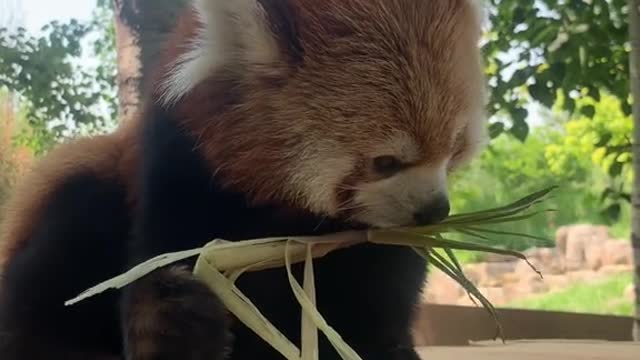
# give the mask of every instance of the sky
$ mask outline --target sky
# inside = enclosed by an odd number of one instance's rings
[[[41,27],[53,20],[67,21],[72,18],[80,20],[86,20],[90,18],[92,11],[95,6],[95,0],[59,0],[55,1],[49,0],[0,0],[0,2],[17,4],[22,15],[23,26],[31,32],[35,33],[39,31]]]

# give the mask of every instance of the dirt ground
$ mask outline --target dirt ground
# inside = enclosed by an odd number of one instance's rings
[[[501,343],[493,342],[476,343],[465,347],[436,347],[420,348],[420,354],[424,360],[548,360],[635,360],[640,359],[640,343],[614,342],[608,342],[545,340],[546,341],[511,341],[505,345]]]

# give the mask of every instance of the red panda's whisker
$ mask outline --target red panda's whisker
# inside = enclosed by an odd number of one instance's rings
[[[357,203],[355,203],[352,201],[345,202],[345,205],[351,202],[352,206],[344,206],[338,207],[338,211],[365,209],[372,208],[380,206],[386,203],[386,200],[382,199],[384,200],[370,201],[363,202]]]
[[[389,196],[385,196],[385,199],[399,206],[403,209],[406,210],[411,211],[413,210],[409,205],[408,207],[407,202],[399,200],[399,199],[393,196],[387,195]]]
[[[336,188],[339,190],[350,191],[360,191],[364,190],[361,188],[363,187],[357,186],[340,185]]]

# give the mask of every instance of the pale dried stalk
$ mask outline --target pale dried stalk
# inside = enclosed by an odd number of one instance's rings
[[[76,298],[69,301],[65,305],[71,305],[112,288],[121,288],[157,269],[193,257],[198,257],[194,273],[212,289],[235,316],[288,360],[318,360],[318,329],[324,333],[343,360],[362,360],[359,356],[322,317],[315,306],[315,287],[313,279],[313,258],[323,257],[330,252],[368,242],[380,245],[411,246],[422,256],[459,283],[485,306],[497,321],[497,315],[492,305],[465,276],[451,249],[491,252],[518,257],[526,261],[526,257],[518,252],[493,248],[487,245],[447,240],[441,234],[456,232],[483,240],[489,240],[483,234],[532,237],[528,235],[502,232],[481,228],[477,226],[524,220],[539,213],[520,214],[536,204],[554,188],[549,188],[528,196],[513,203],[496,209],[452,216],[440,224],[417,228],[338,233],[320,237],[273,238],[232,242],[216,240],[202,248],[183,252],[162,255],[137,266],[126,273],[89,289]],[[302,307],[301,333],[302,337],[302,352],[271,324],[234,284],[236,279],[245,272],[275,268],[284,266],[294,295]],[[305,261],[304,276],[304,289],[297,281],[291,271],[291,264]],[[439,248],[445,250],[447,258],[430,251]]]
[[[205,257],[210,263],[214,263],[219,271],[232,273],[234,279],[246,271],[255,271],[283,267],[285,263],[283,255],[284,244],[288,240],[297,240],[293,246],[291,258],[293,263],[305,261],[307,248],[305,243],[314,243],[312,254],[314,258],[322,257],[333,251],[363,243],[367,241],[367,234],[363,232],[345,232],[316,237],[278,238],[259,239],[234,242],[217,239],[201,248],[186,251],[164,254],[143,262],[122,274],[88,289],[73,299],[66,301],[65,305],[70,306],[111,289],[120,289],[138,280],[156,270],[194,257]]]
[[[238,319],[281,354],[288,360],[300,360],[300,350],[293,344],[268,320],[264,316],[254,304],[242,294],[240,290],[228,278],[221,274],[214,264],[210,263],[206,257],[200,257],[197,262],[195,267],[194,274],[201,279],[218,297],[231,313],[233,313]]]
[[[305,312],[303,312],[301,322],[301,342],[302,360],[318,360],[319,355],[318,346],[318,329],[315,325],[312,318]],[[304,271],[304,280],[303,284],[305,293],[310,300],[313,306],[316,307],[316,296],[315,281],[313,261],[312,246],[311,244],[306,244],[307,248]]]
[[[287,241],[285,245],[285,264],[289,281],[295,296],[302,308],[304,314],[307,314],[312,320],[316,327],[322,331],[341,357],[344,360],[363,360],[342,338],[326,321],[319,312],[311,300],[306,295],[302,288],[296,280],[291,271],[291,260],[289,256],[288,246],[291,242]]]

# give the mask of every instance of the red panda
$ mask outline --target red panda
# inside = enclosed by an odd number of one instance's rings
[[[127,124],[114,133],[64,145],[43,159],[14,194],[2,226],[0,302],[0,353],[5,360],[119,359],[126,360],[281,359],[280,355],[230,315],[206,287],[190,275],[191,262],[157,271],[120,291],[112,291],[68,308],[63,303],[93,285],[119,274],[135,264],[159,254],[198,247],[215,238],[237,240],[272,236],[324,234],[348,229],[379,228],[438,222],[449,214],[447,174],[474,156],[484,143],[484,90],[479,48],[480,18],[475,0],[194,0],[179,22],[153,78],[144,110],[135,123]],[[319,310],[365,360],[418,360],[411,337],[411,322],[426,275],[426,263],[410,249],[364,245],[329,255],[315,263]],[[281,268],[244,275],[237,284],[287,337],[298,343],[300,311]],[[322,338],[320,359],[340,359],[337,353]]]

